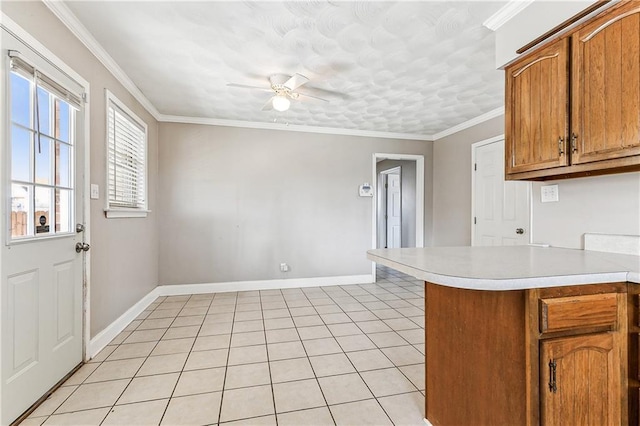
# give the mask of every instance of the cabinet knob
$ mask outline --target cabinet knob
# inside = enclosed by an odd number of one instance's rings
[[[516,234],[521,235],[525,233],[523,232],[525,232],[523,228],[517,228],[516,230]]]

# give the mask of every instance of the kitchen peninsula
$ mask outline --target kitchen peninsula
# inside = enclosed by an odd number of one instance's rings
[[[638,358],[640,284],[640,257],[579,250],[526,246],[508,247],[462,247],[383,249],[368,251],[368,259],[425,281],[426,383],[425,417],[433,425],[483,424],[500,425],[573,424],[638,424],[639,375]]]

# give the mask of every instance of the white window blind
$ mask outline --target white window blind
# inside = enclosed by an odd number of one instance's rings
[[[131,113],[125,110],[112,96],[108,96],[107,129],[108,159],[108,210],[117,210],[146,211],[147,207],[146,200],[146,166],[147,134],[145,124]]]

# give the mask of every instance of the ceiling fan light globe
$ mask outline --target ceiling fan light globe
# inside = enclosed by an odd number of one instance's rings
[[[284,96],[275,96],[273,99],[272,103],[275,110],[282,112],[288,110],[290,106],[291,101]]]

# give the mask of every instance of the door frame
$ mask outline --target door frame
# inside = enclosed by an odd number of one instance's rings
[[[401,166],[398,166],[382,171],[379,174],[384,176],[386,185],[388,182],[388,174],[398,174],[400,177],[400,192],[402,197],[402,173]],[[380,190],[382,195],[384,192],[384,202],[385,216],[387,216],[388,210],[388,186],[384,186],[384,191]],[[385,245],[388,246],[388,221],[385,221]],[[400,217],[401,228],[402,230],[402,205],[401,207],[401,219]],[[380,219],[377,214],[375,219],[379,220]]]
[[[11,33],[29,47],[37,54],[74,80],[82,86],[86,94],[84,109],[83,141],[84,145],[84,169],[75,171],[84,175],[83,187],[75,189],[84,196],[82,209],[84,218],[85,230],[84,241],[90,244],[91,240],[90,225],[90,128],[90,83],[34,37],[6,15],[0,11],[0,30],[5,30]],[[82,361],[88,361],[90,336],[90,252],[85,252],[83,264],[82,334]],[[8,212],[9,183],[8,164],[9,159],[5,157],[0,163],[0,175],[4,181],[0,188],[0,198],[3,204],[0,214],[2,226],[0,230],[1,244],[8,244],[7,234]],[[8,140],[9,129],[8,122],[8,97],[4,95],[4,112],[0,113],[0,134],[4,136],[4,140]],[[0,93],[6,94],[8,89],[8,78],[0,83]],[[3,58],[2,68],[8,72],[8,62]],[[0,262],[0,274],[2,274],[2,262]],[[5,151],[5,147],[0,147],[1,151]],[[0,322],[0,331],[3,326]],[[0,350],[0,363],[2,355]]]
[[[376,164],[378,159],[401,160],[416,161],[416,247],[424,247],[424,193],[425,189],[424,178],[424,155],[406,154],[374,153],[372,156],[372,185],[373,189],[372,206],[372,237],[371,248],[376,250],[378,237],[377,230],[377,204],[378,196]],[[374,283],[376,279],[376,263],[372,261],[372,274]]]
[[[470,218],[471,240],[471,246],[475,246],[475,226],[474,219],[476,216],[475,205],[476,193],[475,195],[476,182],[475,163],[476,165],[477,148],[494,143],[502,141],[506,142],[504,134],[496,136],[471,144],[471,162],[470,166],[471,170],[471,213]],[[531,182],[527,182],[527,190],[529,202],[528,238],[528,244],[532,244],[533,240],[533,228],[532,230],[533,216],[532,187]]]

